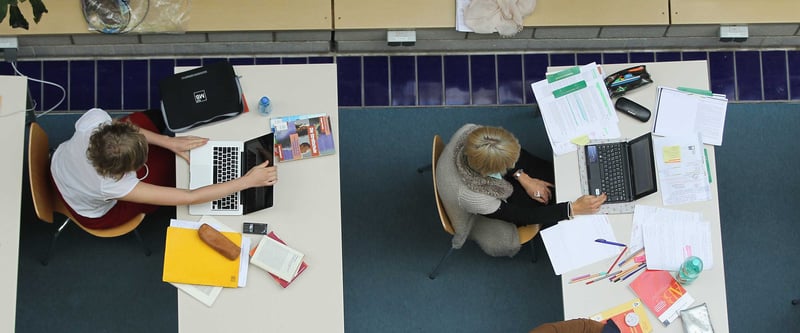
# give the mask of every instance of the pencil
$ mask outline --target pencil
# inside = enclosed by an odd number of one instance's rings
[[[586,274],[579,276],[575,277],[570,280],[570,283],[573,282],[579,281],[589,277],[593,274]]]
[[[647,265],[643,265],[641,266],[632,272],[628,273],[620,280],[623,281],[629,277],[633,275],[637,272],[647,267],[645,266]]]
[[[628,247],[626,246],[625,246],[614,262],[609,268],[607,272],[607,274],[611,272],[615,265],[616,266],[623,254],[627,251]]]
[[[573,283],[583,281],[583,280],[595,278],[601,276],[606,276],[608,275],[604,272],[598,272],[600,273],[591,274],[587,274],[583,276],[580,276],[570,281],[569,283]]]
[[[644,248],[642,248],[640,249],[626,257],[625,259],[620,262],[619,262],[618,266],[623,266],[624,264],[644,251]]]
[[[597,278],[586,282],[585,284],[588,285],[593,283],[607,278],[607,275],[605,274],[602,276]]]
[[[642,263],[628,268],[619,273],[614,276],[610,277],[610,279],[614,282],[618,281],[623,276],[646,265],[645,263]]]

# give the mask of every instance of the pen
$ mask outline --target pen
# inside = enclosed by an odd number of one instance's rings
[[[609,278],[614,282],[618,281],[624,276],[631,272],[640,268],[644,266],[646,266],[646,264],[642,263],[623,270],[619,273]]]
[[[585,278],[589,278],[592,274],[586,274],[584,275],[580,275],[582,276],[575,277],[570,280],[570,283],[579,281],[585,279]]]
[[[625,246],[616,259],[609,268],[607,272],[608,274],[614,267],[619,261],[622,256],[627,250],[628,249],[627,246]]]
[[[586,282],[585,284],[588,285],[595,282],[605,279],[606,279],[607,275],[608,274],[604,273],[602,274],[604,275],[597,278]]]
[[[713,96],[713,95],[712,91],[708,90],[695,88],[685,87],[677,87],[678,90],[689,93],[694,94],[706,96]]]
[[[641,266],[635,270],[625,275],[621,280],[622,281],[623,281],[634,274],[642,269],[646,268],[646,265],[643,265]]]
[[[627,245],[620,243],[616,242],[608,241],[604,239],[595,239],[595,242],[606,244],[620,246],[620,247],[624,247]]]
[[[712,183],[712,179],[709,161],[708,158],[708,153],[707,149],[704,148],[704,153],[706,162],[706,166],[707,170],[708,178],[709,183]]]
[[[573,283],[582,281],[588,279],[595,278],[601,276],[605,276],[608,274],[604,272],[600,272],[600,273],[591,274],[587,274],[573,279],[568,283]]]
[[[618,264],[620,267],[624,265],[626,262],[635,257],[644,251],[644,248],[642,248],[638,250],[631,254],[623,260]]]

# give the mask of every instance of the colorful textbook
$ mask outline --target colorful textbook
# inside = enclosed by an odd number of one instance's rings
[[[666,327],[678,318],[680,311],[689,307],[694,302],[694,298],[686,291],[684,287],[677,282],[668,271],[658,270],[647,270],[628,285],[641,300]]]
[[[326,114],[307,114],[272,118],[270,122],[271,129],[274,134],[275,147],[274,152],[279,162],[306,159],[319,156],[332,155],[335,151],[333,130],[331,127],[330,117]]]

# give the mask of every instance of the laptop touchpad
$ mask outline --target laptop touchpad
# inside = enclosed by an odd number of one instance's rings
[[[197,188],[212,184],[213,167],[210,165],[195,165],[191,167],[193,172],[190,172],[190,181],[189,183],[190,189],[197,189]]]

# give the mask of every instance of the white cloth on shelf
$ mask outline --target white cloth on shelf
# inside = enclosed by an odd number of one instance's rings
[[[471,0],[464,12],[464,18],[465,24],[477,33],[491,33],[498,32],[501,36],[510,37],[523,30],[523,19],[534,11],[536,4],[536,0]]]

